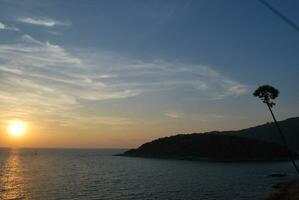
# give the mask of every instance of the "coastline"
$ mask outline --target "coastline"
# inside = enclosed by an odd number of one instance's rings
[[[127,155],[124,153],[122,154],[117,154],[112,156],[116,156],[126,157],[141,158],[156,159],[173,160],[179,160],[196,161],[215,162],[288,162],[289,160],[289,158],[282,158],[258,159],[251,159],[235,158],[227,159],[209,158],[205,157],[187,156],[147,156],[131,155]],[[295,159],[298,160],[298,157]]]

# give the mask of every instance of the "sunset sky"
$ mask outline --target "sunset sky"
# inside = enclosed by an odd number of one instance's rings
[[[160,137],[180,133],[204,132],[214,130],[227,130],[244,128],[264,123],[271,120],[269,113],[261,102],[252,96],[253,89],[262,84],[270,84],[279,89],[281,93],[274,109],[279,120],[299,115],[299,55],[299,33],[275,15],[258,1],[219,0],[153,1],[130,0],[124,1],[120,0],[98,1],[70,0],[32,1],[0,0],[0,146],[41,147],[76,147],[119,148],[136,147],[145,142]],[[299,1],[291,0],[268,0],[274,6],[299,25]],[[26,123],[26,132],[21,138],[13,138],[7,132],[7,126],[11,120],[20,120]]]

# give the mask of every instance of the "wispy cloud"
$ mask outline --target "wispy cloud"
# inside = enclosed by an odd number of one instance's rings
[[[239,84],[229,83],[234,85],[228,88],[230,89],[228,91],[233,94],[242,94],[246,92],[248,88],[246,85]]]
[[[19,31],[19,29],[13,26],[9,26],[5,24],[2,22],[0,22],[0,30],[3,29],[1,30],[6,30]]]
[[[71,24],[71,22],[69,21],[60,21],[54,20],[50,18],[36,18],[26,17],[24,18],[19,18],[18,21],[23,23],[35,25],[50,27],[57,26],[70,26]]]
[[[116,54],[104,52],[90,52],[81,50],[72,52],[58,45],[38,40],[29,35],[24,35],[18,42],[11,44],[0,44],[0,108],[3,113],[10,113],[11,116],[20,118],[32,116],[46,120],[55,121],[62,125],[76,124],[79,120],[92,123],[111,125],[125,125],[133,123],[130,119],[125,117],[113,116],[117,113],[112,113],[111,116],[96,116],[81,111],[88,102],[115,100],[119,100],[140,95],[147,93],[163,95],[163,92],[183,92],[197,98],[220,99],[245,93],[247,86],[230,79],[210,67],[202,65],[188,65],[180,63],[165,62],[160,60],[149,62],[124,57]],[[172,118],[183,118],[183,113],[170,111],[163,114]]]
[[[165,114],[164,112],[165,116],[172,118],[182,118],[184,115],[184,113],[177,112],[173,111],[167,111]]]
[[[112,79],[114,85],[124,86],[128,88],[140,90],[144,92],[163,91],[186,91],[193,97],[198,97],[204,99],[222,99],[231,96],[236,96],[244,94],[247,90],[247,86],[231,79],[223,75],[209,66],[201,65],[191,65],[175,62],[166,62],[162,60],[157,60],[150,62],[146,62],[122,57],[117,55],[101,53],[87,58],[93,65],[97,65],[95,72],[102,72],[115,75],[117,78]],[[108,67],[100,67],[99,64],[99,59],[102,66],[110,66]]]
[[[93,101],[124,98],[137,95],[139,94],[137,90],[124,89],[108,85],[100,80],[112,77],[112,75],[100,73],[95,76],[92,72],[92,67],[88,66],[79,58],[74,56],[58,45],[54,45],[48,42],[42,42],[35,39],[28,35],[24,35],[18,43],[14,44],[0,45],[0,99],[2,112],[9,113],[14,117],[31,116],[38,116],[41,118],[49,117],[65,123],[70,123],[77,117],[84,118],[84,115],[77,112],[82,106],[80,100]],[[127,120],[106,116],[97,121],[98,123],[113,124],[117,123],[122,124],[127,123]],[[91,80],[97,78],[98,80]]]
[[[91,127],[88,125],[99,125],[118,126],[122,126],[129,125],[133,124],[132,120],[128,119],[130,118],[123,117],[119,117],[101,116],[96,116],[92,115],[84,116],[78,116],[76,115],[72,117],[71,120],[69,119],[62,121],[61,125],[63,126],[74,127],[80,124],[81,125],[86,125],[86,127]]]

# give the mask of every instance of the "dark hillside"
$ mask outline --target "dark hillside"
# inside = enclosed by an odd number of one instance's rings
[[[281,139],[276,127],[274,123],[268,123],[266,124],[234,132],[233,133],[243,137],[256,139],[270,142],[275,143],[281,144]],[[283,132],[287,139],[288,144],[290,148],[296,151],[299,151],[299,117],[295,117],[297,118],[290,118],[279,122],[281,128]]]
[[[199,159],[212,160],[231,161],[235,160],[242,161],[279,160],[287,159],[287,155],[284,147],[280,145],[257,140],[228,135],[206,134],[188,134],[184,135],[179,135],[162,138],[143,144],[139,148],[127,151],[122,155],[127,156],[147,157],[162,158],[189,159]]]

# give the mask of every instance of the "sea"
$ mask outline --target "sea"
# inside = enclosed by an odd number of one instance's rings
[[[0,149],[0,200],[7,200],[64,200],[129,200],[133,199],[181,200],[255,200],[264,199],[271,190],[273,185],[297,177],[290,162],[220,162],[173,160],[156,159],[112,156],[125,151],[121,149]],[[288,173],[286,177],[267,177],[273,173]]]

